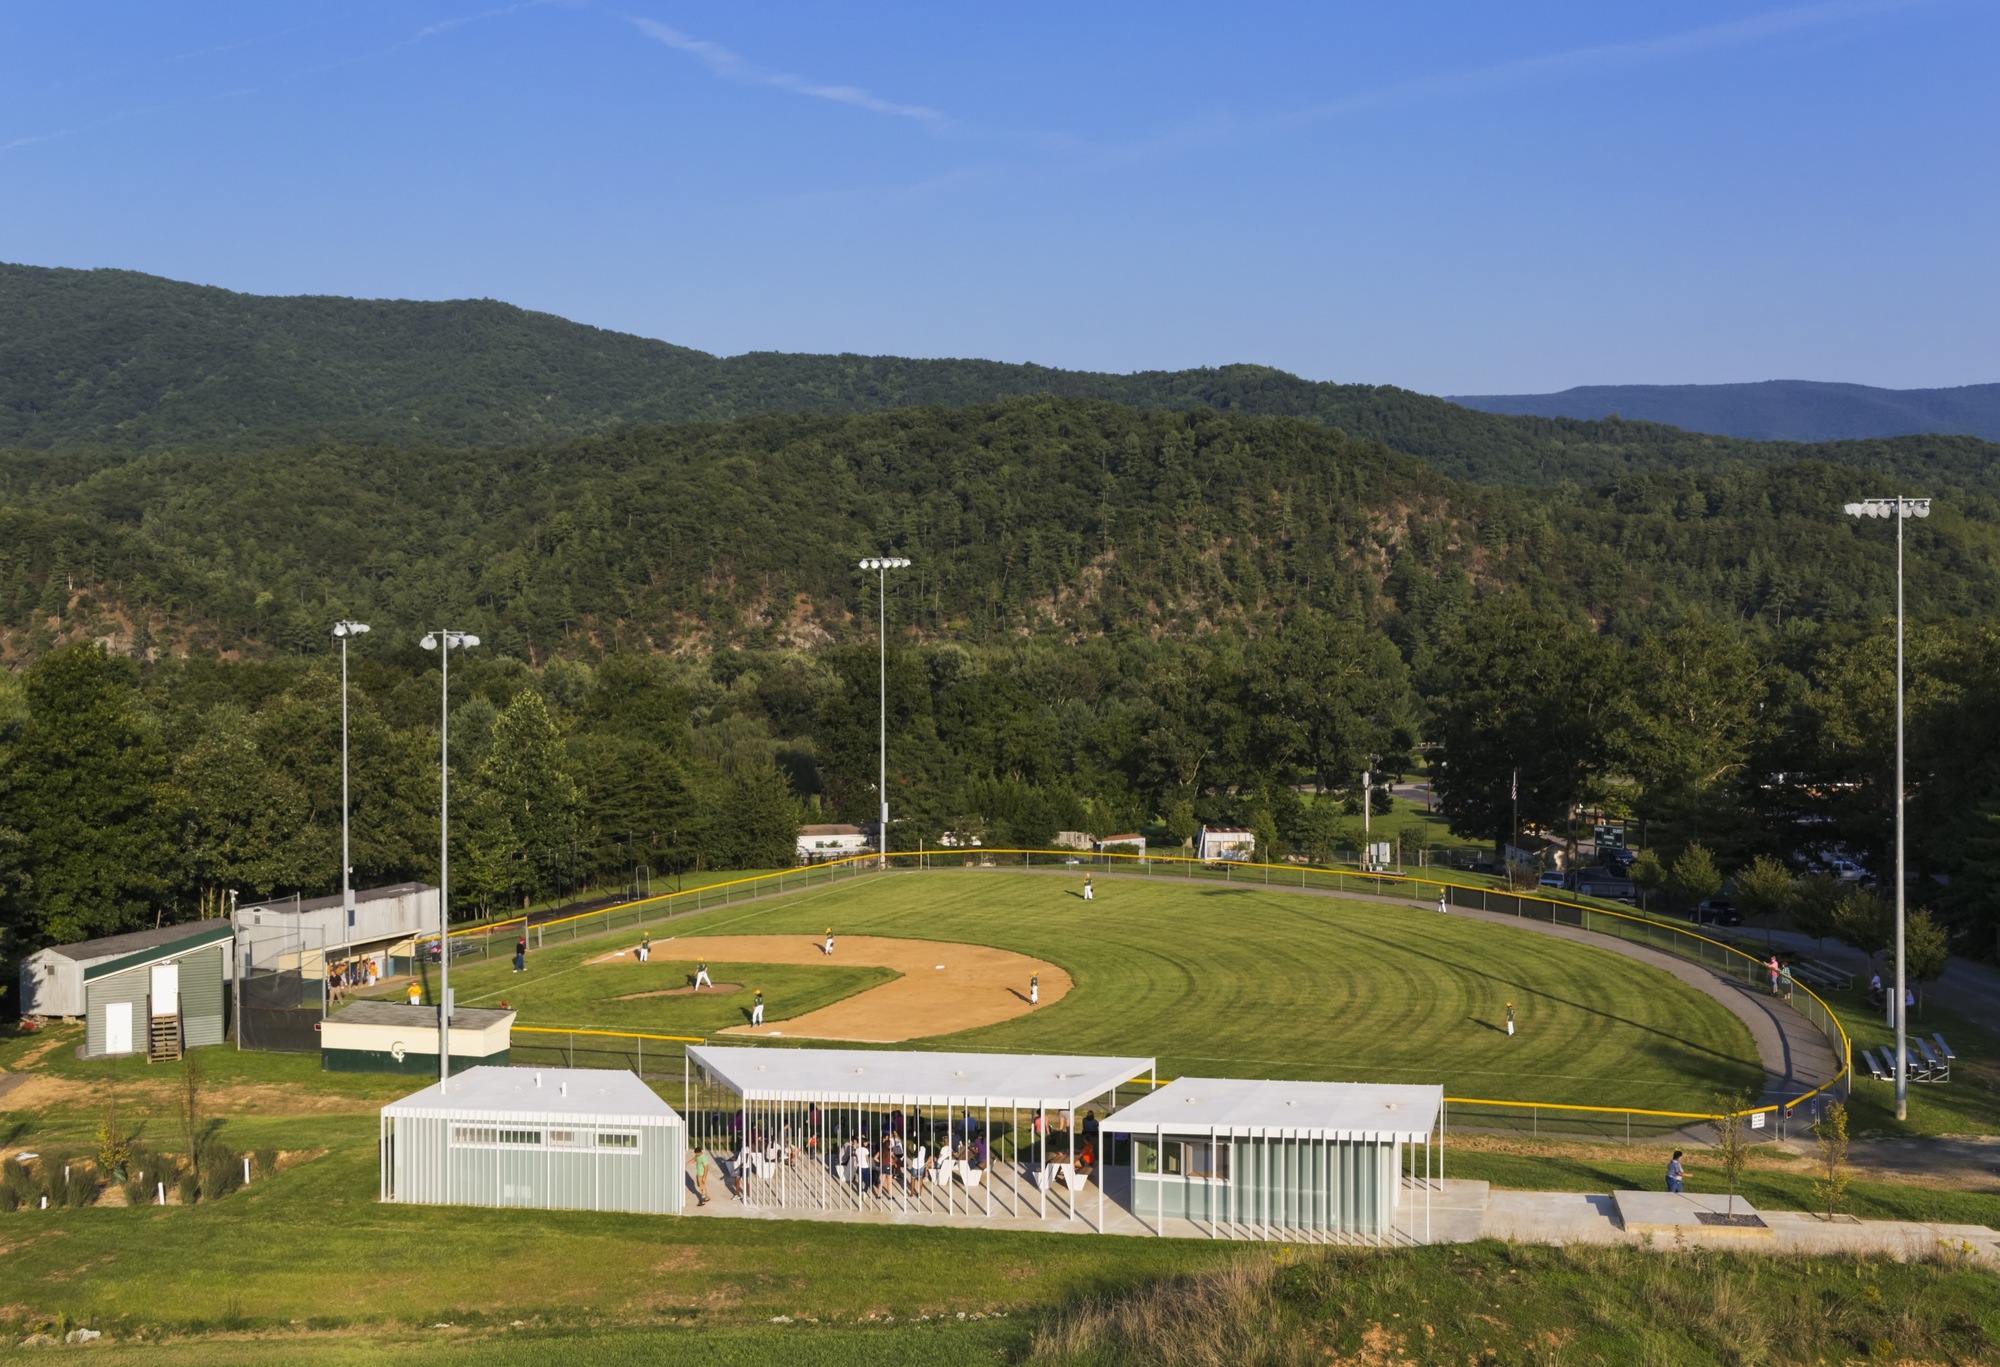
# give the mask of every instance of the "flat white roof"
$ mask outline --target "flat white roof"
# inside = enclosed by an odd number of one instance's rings
[[[710,1078],[750,1101],[815,1101],[840,1104],[1011,1106],[1068,1111],[1155,1070],[1153,1058],[799,1048],[723,1048],[700,1046],[686,1050],[689,1060],[706,1069]]]
[[[1434,1129],[1443,1103],[1442,1086],[1199,1078],[1184,1076],[1103,1120],[1102,1129],[1112,1132],[1216,1133],[1243,1137],[1399,1140],[1423,1144]]]
[[[453,1076],[447,1086],[433,1085],[382,1108],[385,1115],[422,1115],[469,1119],[528,1117],[581,1120],[596,1119],[628,1123],[680,1123],[678,1114],[632,1073],[609,1069],[479,1066]]]

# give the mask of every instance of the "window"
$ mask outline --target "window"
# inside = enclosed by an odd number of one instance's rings
[[[639,1147],[639,1135],[635,1132],[606,1132],[598,1132],[597,1141],[600,1148],[635,1150]]]
[[[1137,1171],[1141,1173],[1222,1181],[1229,1181],[1229,1147],[1226,1141],[1187,1140],[1168,1137],[1163,1146],[1143,1138],[1133,1140],[1137,1161]]]
[[[509,1129],[481,1126],[453,1126],[450,1140],[454,1146],[469,1146],[540,1147],[543,1143],[543,1132],[538,1130]]]

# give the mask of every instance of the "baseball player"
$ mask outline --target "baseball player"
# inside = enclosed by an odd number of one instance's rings
[[[754,1026],[759,1026],[763,1024],[764,1014],[764,1000],[762,990],[758,989],[755,994],[753,1002],[750,1023]]]
[[[637,951],[637,957],[640,962],[648,962],[650,958],[650,931],[642,933],[642,938]]]
[[[1437,911],[1440,914],[1448,914],[1447,900],[1445,890],[1441,887],[1438,894]]]
[[[823,948],[823,954],[830,957],[834,951],[834,935],[831,927],[828,927],[825,934],[825,938]]]
[[[1029,998],[1031,1006],[1038,1005],[1039,997],[1039,979],[1038,974],[1031,974]]]
[[[1512,1003],[1508,1002],[1506,1006],[1506,1032],[1509,1037],[1513,1037],[1515,1033],[1515,1015]]]
[[[1086,873],[1083,888],[1083,900],[1088,901],[1094,900],[1094,890],[1092,876]]]
[[[697,993],[705,986],[712,988],[713,984],[704,961],[698,961],[694,985],[694,989]]]

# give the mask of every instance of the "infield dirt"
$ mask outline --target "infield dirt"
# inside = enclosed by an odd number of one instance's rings
[[[900,975],[896,979],[794,1019],[774,1019],[765,1025],[732,1027],[725,1034],[892,1043],[993,1025],[1028,1013],[1030,977],[1039,975],[1041,1009],[1060,1001],[1072,987],[1070,975],[1052,963],[1011,951],[973,944],[859,935],[837,937],[833,956],[825,955],[821,939],[792,935],[725,935],[653,940],[653,954],[660,958],[707,960],[738,965],[749,963],[885,967]],[[616,952],[589,961],[592,968],[611,972],[632,960]],[[776,1018],[785,1009],[782,1000],[769,1000],[767,1010]]]

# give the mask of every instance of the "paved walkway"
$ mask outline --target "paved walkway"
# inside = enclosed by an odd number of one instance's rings
[[[1094,1180],[1072,1201],[1059,1186],[1048,1195],[1046,1217],[1037,1217],[1042,1198],[1025,1176],[1003,1163],[993,1172],[1001,1190],[954,1194],[955,1209],[947,1209],[946,1193],[933,1188],[920,1201],[901,1196],[857,1198],[853,1189],[807,1172],[791,1172],[780,1180],[751,1179],[747,1200],[736,1197],[718,1180],[704,1209],[688,1201],[683,1213],[708,1218],[790,1219],[1139,1237],[1213,1238],[1294,1244],[1331,1243],[1398,1246],[1461,1243],[1484,1239],[1555,1245],[1580,1243],[1656,1248],[1676,1244],[1768,1253],[1865,1254],[1912,1260],[1952,1251],[2000,1269],[2000,1232],[1984,1226],[1839,1217],[1830,1222],[1803,1212],[1754,1211],[1739,1197],[1733,1209],[1758,1215],[1764,1228],[1751,1230],[1700,1225],[1690,1214],[1696,1209],[1723,1210],[1722,1196],[1493,1190],[1483,1181],[1452,1179],[1429,1185],[1405,1181],[1393,1230],[1380,1237],[1340,1236],[1313,1230],[1222,1224],[1137,1215],[1117,1199],[1101,1200]],[[1664,1235],[1657,1217],[1641,1228],[1628,1228],[1622,1201],[1643,1203],[1684,1202],[1691,1213]]]

